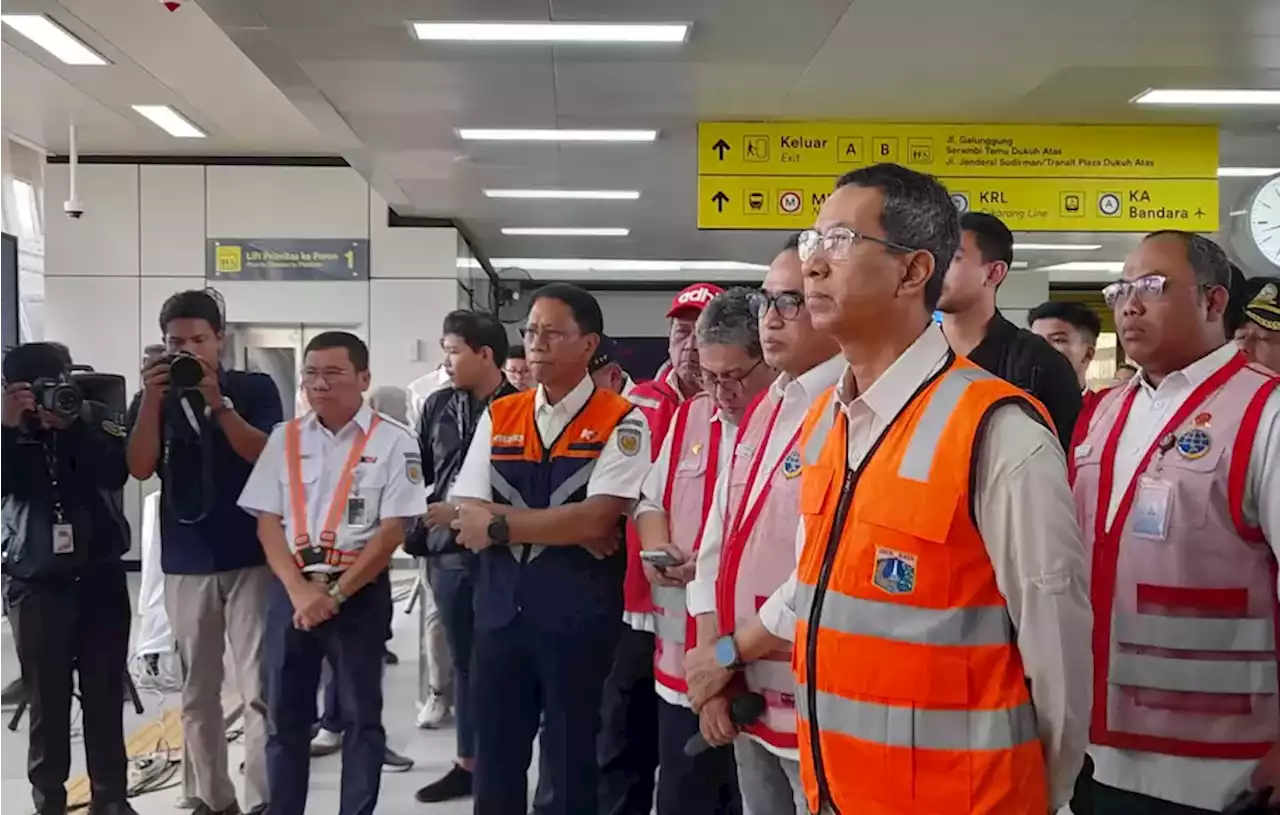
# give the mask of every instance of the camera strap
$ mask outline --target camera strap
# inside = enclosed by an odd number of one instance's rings
[[[363,432],[353,441],[330,502],[317,546],[313,544],[308,531],[307,499],[302,474],[301,435],[301,419],[295,419],[286,424],[285,441],[285,452],[294,535],[294,557],[299,568],[320,564],[346,567],[355,561],[359,552],[342,552],[336,548],[338,528],[344,517],[354,523],[355,502],[360,501],[359,514],[364,512],[363,499],[352,497],[355,470],[360,462],[369,439],[381,421],[381,417],[374,413],[368,433]]]
[[[46,471],[51,490],[53,521],[55,525],[65,523],[65,513],[60,494],[58,474],[57,433],[50,433],[40,442]]]

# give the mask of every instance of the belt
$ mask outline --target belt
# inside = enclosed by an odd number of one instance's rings
[[[348,567],[353,564],[359,555],[359,551],[349,551],[339,550],[331,546],[314,546],[309,545],[298,548],[294,553],[294,559],[299,568],[317,565],[339,566]]]

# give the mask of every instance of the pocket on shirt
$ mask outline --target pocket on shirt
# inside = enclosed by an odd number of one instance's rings
[[[366,525],[371,527],[377,525],[380,520],[380,507],[382,495],[388,483],[388,475],[385,468],[379,468],[358,474],[358,479],[356,483],[355,494],[364,500]]]

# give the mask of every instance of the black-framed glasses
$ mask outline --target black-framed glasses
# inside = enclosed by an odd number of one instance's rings
[[[882,238],[869,235],[841,226],[833,226],[823,233],[813,229],[805,230],[799,234],[798,253],[802,262],[806,262],[815,256],[820,248],[830,260],[842,261],[847,260],[854,245],[863,241],[869,241],[880,244],[891,251],[900,252],[913,252],[917,249]]]
[[[763,319],[771,307],[784,320],[794,320],[798,315],[805,302],[805,297],[802,291],[790,290],[781,291],[775,294],[762,289],[750,293],[748,301],[751,312],[756,319]]]
[[[717,388],[729,395],[735,395],[740,394],[744,386],[744,381],[763,363],[763,359],[758,359],[750,368],[741,374],[731,375],[717,375],[704,369],[700,369],[700,382],[703,390],[713,395]]]

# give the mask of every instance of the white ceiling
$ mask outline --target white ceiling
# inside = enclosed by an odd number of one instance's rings
[[[499,257],[596,257],[767,261],[782,238],[778,233],[700,232],[695,228],[695,133],[698,120],[800,118],[906,121],[1086,122],[1209,122],[1222,124],[1222,164],[1280,165],[1280,116],[1275,109],[1171,111],[1133,107],[1128,100],[1148,87],[1280,87],[1280,3],[1270,0],[794,0],[191,0],[171,15],[155,0],[6,0],[5,11],[45,10],[113,61],[110,69],[66,68],[9,31],[4,32],[4,128],[58,151],[69,115],[81,122],[84,152],[341,153],[402,213],[461,218],[486,254]],[[411,37],[407,20],[480,20],[513,21],[692,22],[691,38],[683,45],[559,46],[421,43]],[[654,144],[565,146],[462,143],[453,132],[456,127],[647,127],[662,131]],[[489,186],[641,189],[639,202],[492,201],[481,194]],[[172,103],[213,136],[194,145],[169,138],[138,118],[127,106],[140,101]],[[1134,240],[1130,235],[1038,235],[1027,239],[1103,243],[1099,252],[1026,254],[1031,263],[1119,259]],[[626,226],[629,238],[539,238],[502,236],[502,226]],[[1223,220],[1251,182],[1229,178],[1222,183]]]

